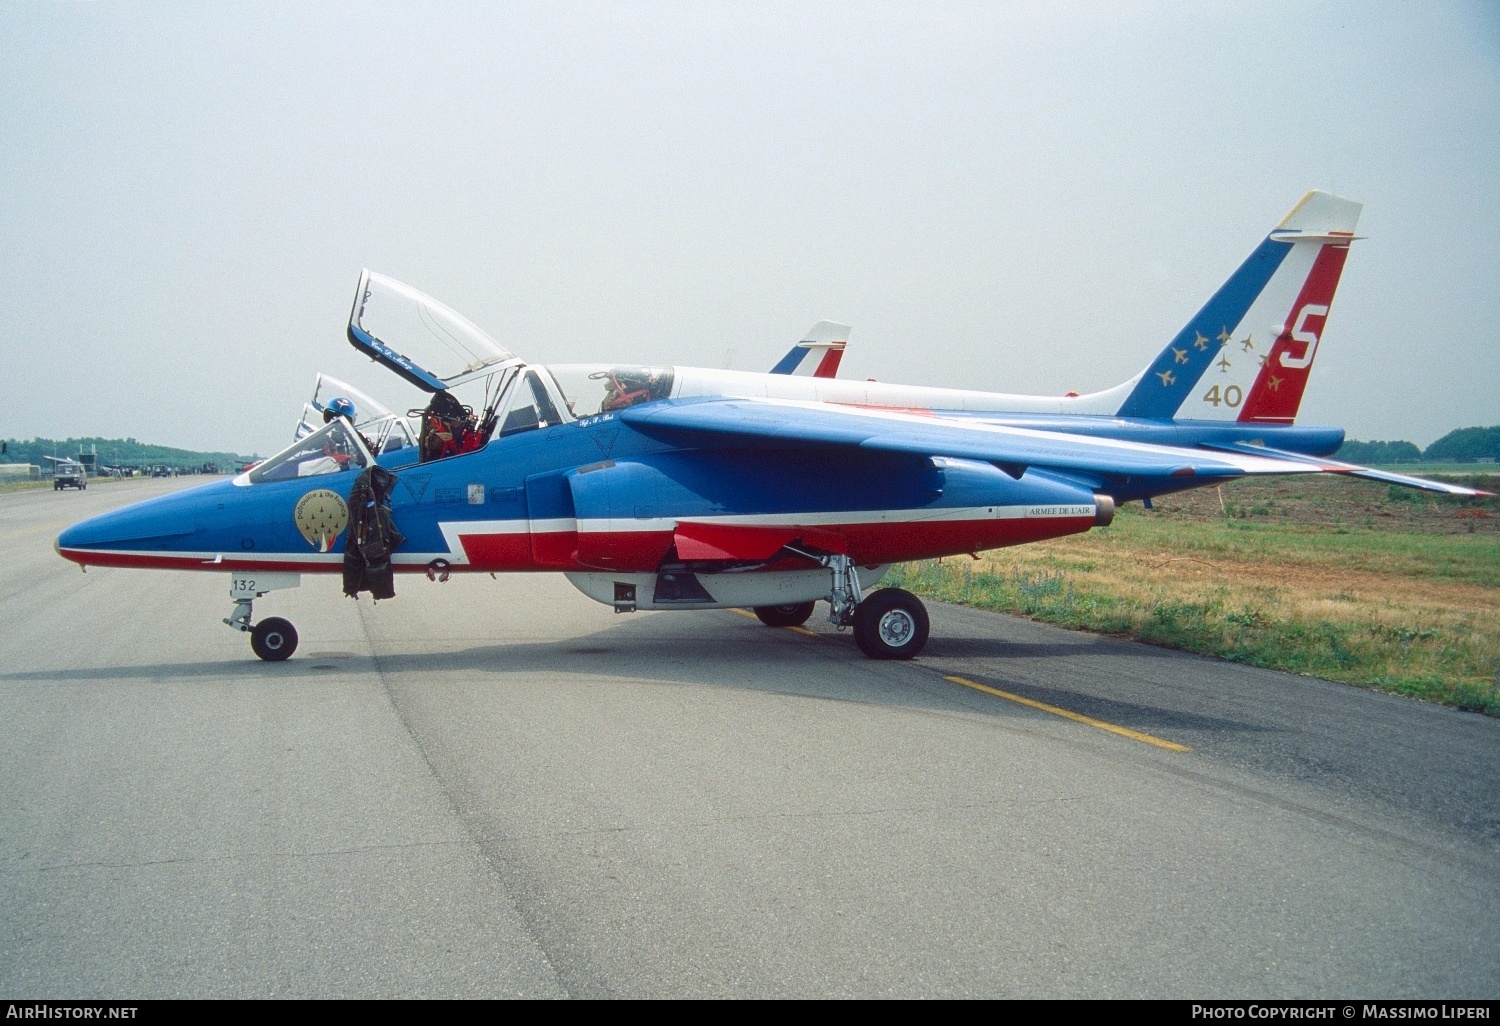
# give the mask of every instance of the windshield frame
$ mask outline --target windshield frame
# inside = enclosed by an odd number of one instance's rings
[[[238,486],[251,486],[288,481],[310,481],[318,478],[335,477],[353,470],[364,470],[375,463],[375,458],[369,451],[359,433],[343,417],[335,419],[316,431],[296,440],[272,456],[234,478],[233,483]],[[283,476],[270,476],[289,465],[296,464],[299,471],[324,458],[330,461],[326,469],[305,474],[298,472]],[[337,459],[340,452],[347,458],[343,461]]]

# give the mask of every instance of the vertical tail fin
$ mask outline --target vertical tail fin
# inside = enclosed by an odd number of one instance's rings
[[[773,374],[793,374],[799,372],[817,377],[835,378],[851,330],[850,326],[824,320],[816,323],[808,332],[804,340],[800,341],[769,371]],[[807,357],[814,352],[822,353],[818,361],[806,361]]]
[[[1148,418],[1290,423],[1294,420],[1363,205],[1315,190],[1304,197],[1144,371],[1117,414]]]

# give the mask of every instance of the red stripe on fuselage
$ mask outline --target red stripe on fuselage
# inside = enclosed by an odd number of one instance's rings
[[[148,553],[107,552],[79,549],[59,549],[59,554],[65,558],[86,566],[103,567],[142,568],[234,572],[253,571],[257,572],[320,573],[342,573],[342,560],[330,561],[269,560],[265,559],[224,557],[220,562],[199,556],[178,556],[167,553]]]
[[[470,565],[482,569],[534,567],[531,544],[531,535],[526,533],[484,534],[472,535],[464,534],[458,527],[459,540]]]
[[[452,572],[484,572],[562,570],[616,570],[624,572],[655,572],[674,543],[674,531],[588,532],[580,539],[577,532],[466,534],[457,530],[467,563],[454,563]],[[820,525],[807,529],[822,534],[837,534],[847,540],[849,555],[861,566],[963,554],[1085,532],[1094,525],[1091,517],[1049,517]],[[343,561],[278,560],[224,556],[221,561],[156,552],[107,552],[77,549],[58,549],[63,557],[86,566],[224,572],[279,572],[313,574],[341,574]],[[424,572],[423,563],[402,563],[399,551],[392,562],[396,573]]]
[[[906,561],[960,554],[1020,544],[1087,531],[1094,525],[1090,517],[1052,517],[818,525],[810,530],[843,536],[855,562],[863,565]],[[673,530],[628,532],[564,532],[535,535],[529,550],[511,540],[527,536],[492,536],[493,546],[483,536],[460,535],[471,565],[453,568],[492,572],[509,570],[580,569],[655,572],[674,543]],[[565,548],[572,551],[572,566],[556,562],[539,563],[530,558],[530,551],[546,551],[554,560]]]

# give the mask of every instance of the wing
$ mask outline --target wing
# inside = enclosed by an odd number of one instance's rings
[[[1246,443],[1229,443],[1221,445],[1205,443],[1205,447],[1222,451],[1268,455],[1280,459],[1315,463],[1325,472],[1333,473],[1446,494],[1468,496],[1488,496],[1492,493],[1448,482],[1438,481],[1369,468],[1326,458],[1316,458],[1263,446],[1257,446]]]
[[[711,439],[723,444],[750,444],[789,448],[828,445],[889,452],[978,460],[990,463],[1018,478],[1029,468],[1063,472],[1098,481],[1130,482],[1128,493],[1157,494],[1246,476],[1315,473],[1350,473],[1363,467],[1266,450],[1184,448],[969,421],[948,420],[895,411],[786,400],[704,398],[669,400],[624,410],[620,419],[646,434],[669,442],[700,445]],[[1488,494],[1411,477],[1400,482],[1458,494]]]

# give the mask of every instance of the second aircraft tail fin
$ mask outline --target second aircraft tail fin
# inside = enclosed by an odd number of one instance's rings
[[[835,378],[851,330],[850,326],[824,320],[814,324],[803,340],[797,342],[779,362],[769,371],[773,374],[792,374],[799,373],[816,377]],[[819,359],[809,361],[807,357],[815,353],[819,354]]]

